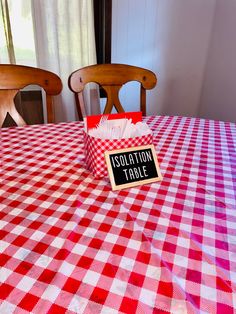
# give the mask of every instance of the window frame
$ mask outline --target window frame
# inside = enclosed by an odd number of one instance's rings
[[[95,36],[97,63],[100,64],[107,63],[111,63],[111,39],[112,17],[112,0],[95,0],[93,1],[94,7],[94,16]]]

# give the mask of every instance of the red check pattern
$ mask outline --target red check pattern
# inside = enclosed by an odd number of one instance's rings
[[[112,192],[108,179],[96,180],[84,166],[83,125],[79,122],[1,129],[0,238],[0,313],[86,313],[139,313],[235,313],[236,309],[236,124],[190,118],[172,117],[146,117],[146,121],[153,130],[153,141],[156,147],[163,181],[119,191]]]
[[[152,144],[153,138],[151,134],[146,135],[132,138],[116,139],[112,140],[96,138],[89,135],[90,134],[84,133],[85,151],[85,162],[87,167],[92,173],[94,177],[98,178],[102,178],[108,175],[107,168],[105,160],[105,151],[109,151],[113,150],[139,146]]]

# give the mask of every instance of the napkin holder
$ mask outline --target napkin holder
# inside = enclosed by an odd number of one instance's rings
[[[84,133],[85,155],[85,160],[87,169],[90,170],[95,178],[102,178],[108,176],[107,168],[105,160],[105,151],[109,151],[113,150],[126,148],[153,144],[153,138],[152,134],[145,135],[137,137],[129,138],[115,139],[109,140],[111,139],[104,139],[96,138],[92,136],[85,132]]]

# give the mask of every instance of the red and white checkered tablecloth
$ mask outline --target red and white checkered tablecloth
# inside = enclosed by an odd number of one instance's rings
[[[108,179],[96,180],[84,167],[82,123],[78,122],[1,129],[0,231],[0,314],[48,313],[52,314],[69,313],[97,314],[134,313],[178,313],[236,313],[236,124],[191,118],[171,117],[147,117],[146,121],[152,129],[163,181],[124,190],[112,192]]]

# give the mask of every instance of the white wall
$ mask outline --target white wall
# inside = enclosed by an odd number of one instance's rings
[[[216,0],[216,7],[212,34],[207,61],[202,94],[200,105],[199,115],[209,118],[222,120],[236,122],[236,0]]]
[[[193,116],[197,116],[201,92],[212,28],[216,0],[113,0],[112,31],[112,62],[121,63],[126,63],[148,68],[155,72],[158,77],[158,85],[154,90],[148,91],[147,106],[147,114],[160,114]],[[121,96],[123,102],[125,102],[130,110],[134,110],[138,109],[138,94],[133,96],[134,85],[131,85],[129,91],[127,87]]]

